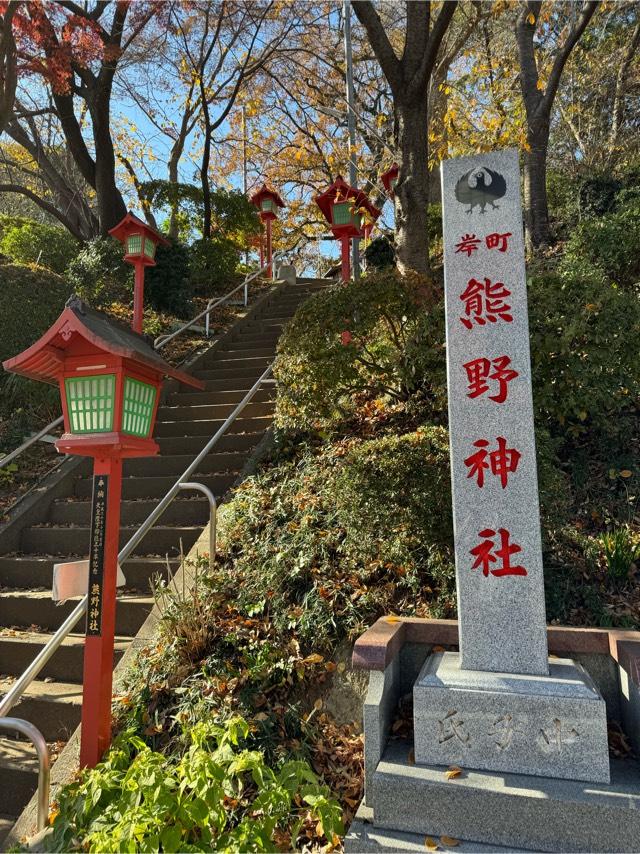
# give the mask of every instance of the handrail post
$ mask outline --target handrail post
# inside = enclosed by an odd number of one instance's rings
[[[49,809],[50,781],[50,770],[51,764],[49,750],[44,737],[38,728],[26,720],[10,717],[1,717],[0,722],[0,728],[15,730],[28,738],[36,750],[39,766],[38,781],[37,828],[39,832],[45,828]]]
[[[209,567],[212,571],[215,562],[217,547],[217,502],[215,496],[211,490],[203,484],[195,482],[183,482],[178,486],[182,490],[196,490],[202,492],[208,499],[210,508],[209,541],[210,548],[209,553]]]

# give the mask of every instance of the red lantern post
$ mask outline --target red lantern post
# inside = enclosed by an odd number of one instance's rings
[[[265,225],[266,237],[266,249],[267,275],[268,279],[272,277],[272,221],[277,219],[277,207],[283,208],[285,205],[278,193],[263,184],[262,188],[258,191],[250,198],[250,202],[258,209],[260,218]],[[264,267],[264,256],[261,255],[261,268]]]
[[[323,193],[316,196],[315,200],[329,224],[334,235],[341,243],[341,272],[342,280],[346,282],[351,278],[350,255],[350,242],[353,237],[362,238],[365,234],[365,227],[362,223],[362,211],[369,217],[369,233],[380,214],[380,210],[372,204],[364,192],[347,184],[342,177],[338,176],[331,186]]]
[[[158,245],[168,245],[168,241],[156,231],[130,212],[114,227],[109,231],[110,235],[119,240],[125,246],[125,253],[124,260],[134,266],[135,273],[134,284],[134,307],[132,328],[142,335],[144,291],[144,271],[146,266],[155,266],[155,253]]]
[[[27,350],[3,363],[5,370],[38,380],[59,385],[66,433],[55,443],[58,452],[94,457],[92,510],[87,587],[88,600],[84,660],[82,721],[80,765],[94,768],[111,742],[111,704],[122,475],[122,459],[155,455],[159,447],[152,438],[163,377],[167,375],[201,389],[204,384],[164,362],[142,336],[132,332],[125,326],[90,308],[74,296],[51,328]]]

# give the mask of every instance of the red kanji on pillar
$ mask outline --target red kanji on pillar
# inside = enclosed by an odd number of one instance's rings
[[[527,576],[527,570],[522,566],[518,565],[512,566],[510,560],[511,556],[522,551],[521,545],[510,544],[510,531],[500,527],[497,532],[500,538],[500,548],[496,548],[494,540],[496,533],[494,529],[487,528],[479,532],[479,536],[484,540],[469,552],[476,559],[471,568],[473,570],[481,568],[483,574],[486,578],[490,574],[499,577],[510,575],[519,576]],[[492,564],[497,564],[500,560],[499,565],[493,569]]]
[[[489,395],[489,399],[497,403],[505,403],[508,393],[508,384],[519,376],[518,372],[508,366],[512,364],[508,356],[501,356],[490,360],[484,357],[472,360],[463,364],[467,377],[469,390],[467,396],[471,398],[476,398],[485,394],[490,388],[487,379],[498,384],[497,394]]]
[[[480,246],[481,240],[474,234],[465,234],[456,245],[456,254],[462,253],[466,253],[469,258],[473,252],[477,251],[479,244]]]
[[[461,321],[468,329],[472,329],[474,324],[484,326],[487,322],[494,323],[500,319],[505,322],[512,322],[511,306],[503,300],[512,294],[502,282],[493,282],[486,276],[482,282],[473,278],[469,280],[466,289],[460,296],[465,305],[465,317],[460,317]]]
[[[487,450],[491,442],[485,439],[480,439],[473,443],[477,451],[464,460],[465,464],[469,469],[468,478],[476,477],[477,487],[483,487],[485,471],[490,470],[493,475],[499,477],[503,490],[508,485],[508,475],[516,472],[521,456],[520,452],[513,448],[507,448],[505,437],[497,437],[496,441],[498,445],[498,449],[490,452]]]
[[[492,249],[496,248],[503,253],[507,251],[508,245],[508,240],[512,235],[511,231],[504,233],[493,233],[486,236],[485,241],[488,249]]]

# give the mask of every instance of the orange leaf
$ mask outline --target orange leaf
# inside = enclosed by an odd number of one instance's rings
[[[425,839],[425,846],[428,851],[437,851],[438,847],[437,843],[432,837],[428,836]]]
[[[535,25],[536,19],[535,21],[535,17],[533,13],[529,13],[526,20],[531,25]]]
[[[628,478],[632,476],[632,471],[631,471],[627,469],[620,471],[620,476],[623,478]]]
[[[461,842],[457,839],[444,835],[440,837],[440,842],[444,845],[450,847],[457,847]]]
[[[432,652],[435,653],[441,653],[445,651],[444,647],[440,645],[435,645],[437,646],[432,647]]]
[[[463,769],[457,766],[450,766],[445,773],[445,777],[449,780],[454,779],[462,775]]]

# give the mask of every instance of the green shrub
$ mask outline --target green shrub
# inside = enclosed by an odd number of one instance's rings
[[[446,410],[444,356],[444,326],[442,306],[434,296],[435,288],[429,280],[416,275],[402,277],[392,268],[367,277],[365,282],[352,282],[318,294],[304,304],[286,328],[280,340],[274,372],[279,384],[276,416],[279,426],[297,429],[325,429],[334,426],[354,411],[354,394],[364,393],[371,397],[386,395],[397,401],[419,399],[428,403],[434,413]]]
[[[314,448],[298,448],[290,460],[284,452],[277,465],[246,481],[221,510],[221,537],[226,555],[242,582],[238,587],[239,600],[247,611],[268,609],[273,626],[285,629],[295,626],[298,639],[316,649],[329,648],[346,635],[352,635],[384,613],[399,610],[415,612],[416,603],[422,601],[424,610],[435,616],[450,615],[454,606],[450,491],[447,432],[441,428],[425,428],[412,433],[367,441],[355,440]]]
[[[364,253],[368,266],[374,269],[379,270],[394,266],[395,262],[395,250],[390,240],[385,236],[379,236],[372,240],[367,246]]]
[[[285,839],[288,849],[294,849],[309,813],[331,845],[337,844],[343,831],[340,805],[331,797],[328,787],[321,785],[306,761],[289,761],[276,768],[268,767],[262,753],[246,746],[250,725],[236,716],[222,726],[202,721],[187,731],[184,754],[167,756],[150,749],[141,738],[130,732],[121,735],[103,762],[61,791],[51,837],[47,841],[47,851],[70,851],[81,839],[83,851],[169,852],[188,851],[278,851]]]
[[[605,533],[600,538],[608,572],[612,579],[619,583],[627,581],[631,570],[634,564],[640,561],[640,539],[637,533],[627,524]]]
[[[535,406],[538,424],[556,435],[580,436],[588,432],[593,440],[597,434],[613,438],[626,427],[620,417],[634,410],[640,391],[640,354],[637,343],[640,332],[640,303],[635,296],[611,284],[589,266],[582,272],[577,266],[571,272],[537,271],[529,283],[530,337]]]
[[[0,252],[16,263],[30,264],[35,263],[61,274],[65,271],[70,261],[78,251],[80,243],[63,228],[30,221],[23,224],[3,229],[0,241]]]
[[[73,291],[95,308],[103,308],[114,302],[129,303],[133,297],[133,272],[131,266],[124,262],[122,245],[112,238],[97,238],[85,244],[68,265],[66,276]]]
[[[640,281],[640,253],[637,249],[640,245],[640,197],[629,196],[627,203],[599,218],[588,219],[583,221],[577,226],[568,240],[566,251],[565,267],[569,267],[577,261],[585,259],[602,268],[607,276],[616,283],[628,287]]]
[[[195,292],[200,295],[210,297],[221,284],[227,283],[234,273],[240,260],[240,253],[238,248],[232,240],[220,236],[213,239],[200,239],[191,244],[190,251],[192,275]]]
[[[179,241],[170,240],[169,245],[158,245],[156,252],[156,266],[147,268],[145,276],[145,302],[152,306],[155,310],[169,312],[185,319],[190,313],[192,293],[192,287],[190,277],[190,251]]]
[[[17,228],[20,228],[33,222],[33,220],[23,216],[17,216],[5,214],[0,214],[0,242],[7,231]]]

